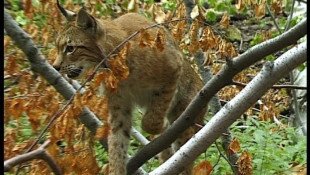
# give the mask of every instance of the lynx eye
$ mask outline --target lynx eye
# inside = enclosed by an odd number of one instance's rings
[[[75,48],[74,46],[67,45],[65,49],[65,52],[68,54],[70,54],[74,52]]]

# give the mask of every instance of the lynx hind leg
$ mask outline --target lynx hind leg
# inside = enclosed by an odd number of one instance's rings
[[[108,138],[108,142],[109,148],[108,146],[109,164],[109,175],[126,175],[127,151],[130,137],[131,119],[131,113],[132,109],[130,103],[127,99],[116,94],[112,96],[114,97],[109,98],[109,111],[110,113],[109,118],[110,132]]]
[[[199,129],[197,126],[193,125],[182,133],[172,145],[172,149],[174,153],[175,152],[193,136]],[[180,116],[190,102],[190,100],[185,100],[183,99],[175,103],[175,106],[169,111],[168,118],[169,122],[172,123]],[[196,119],[195,123],[199,123],[197,124],[203,125],[203,119],[206,112],[207,111],[207,107],[202,110],[202,111]],[[192,174],[192,170],[194,163],[190,163],[180,175],[190,175]]]
[[[147,107],[147,109],[143,117],[142,118],[142,129],[150,134],[156,135],[161,133],[164,129],[166,124],[166,120],[165,119],[169,108],[176,91],[176,85],[175,83],[171,83],[163,88],[163,89],[156,91],[153,92],[152,95],[150,102]]]
[[[173,149],[170,147],[164,150],[158,154],[159,159],[159,163],[161,164],[163,163],[170,158],[173,154]],[[169,127],[169,123],[167,121],[164,126],[165,126],[164,129],[165,130]],[[154,137],[158,137],[161,135],[157,135]]]

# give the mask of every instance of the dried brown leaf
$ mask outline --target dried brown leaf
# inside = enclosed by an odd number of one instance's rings
[[[139,42],[139,46],[142,47],[147,47],[145,46],[151,47],[153,45],[154,39],[147,31],[148,30],[142,29],[140,32]]]
[[[33,18],[34,10],[32,4],[32,0],[23,0],[24,9],[23,7],[25,15],[29,18],[31,19]]]
[[[245,6],[244,1],[245,0],[238,0],[238,3],[235,5],[236,9],[240,11],[244,9]]]
[[[255,17],[259,19],[263,18],[264,17],[266,12],[265,7],[265,3],[260,3],[262,4],[256,4],[254,5],[254,9]]]
[[[210,162],[206,161],[203,161],[201,162],[193,168],[193,175],[209,175],[211,172],[213,168]]]
[[[11,39],[8,37],[4,37],[4,48],[5,48],[11,43]]]
[[[240,143],[239,142],[235,137],[230,143],[228,147],[228,151],[230,155],[233,154],[237,153],[240,149]]]
[[[155,22],[160,23],[161,23],[165,22],[166,18],[166,14],[163,12],[161,7],[154,6],[155,8],[154,7],[154,12],[153,16],[156,18],[154,18]]]
[[[114,58],[109,60],[109,67],[112,71],[113,75],[119,80],[123,80],[127,78],[129,74],[129,68],[127,67],[127,63],[126,58],[130,48],[130,43],[128,42],[122,49]]]
[[[220,26],[224,28],[228,28],[230,22],[230,18],[226,12],[222,17],[221,21],[220,22]]]
[[[8,75],[11,75],[17,72],[18,71],[18,67],[19,67],[17,63],[16,62],[16,58],[12,56],[10,56],[6,59],[5,70]]]
[[[9,109],[8,110],[9,115],[13,116],[16,119],[20,117],[21,115],[25,110],[25,101],[24,99],[16,98],[14,99],[10,100],[12,101],[7,101],[10,105]]]
[[[253,174],[252,157],[249,152],[245,151],[244,151],[239,158],[237,162],[238,168],[238,174],[243,175],[251,175]]]
[[[276,14],[281,14],[282,12],[282,8],[283,10],[282,3],[284,2],[277,0],[272,0],[271,6],[271,10]]]
[[[211,28],[210,27],[206,27],[203,31],[202,37],[199,40],[199,45],[201,49],[202,47],[203,51],[207,51],[209,49],[216,49],[218,46],[219,41],[218,37],[215,36]]]
[[[194,19],[198,16],[199,16],[199,9],[198,5],[195,5],[194,9],[193,7],[191,14],[190,12],[190,16],[193,20]]]
[[[105,97],[101,98],[103,97],[97,97],[95,108],[95,109],[92,110],[98,115],[96,116],[99,116],[101,120],[102,118],[102,120],[107,122],[108,120],[108,114],[109,116],[108,107],[108,99],[105,95]]]
[[[41,120],[45,112],[46,111],[43,111],[37,108],[33,108],[32,110],[28,110],[28,112],[27,110],[28,120],[30,123],[33,131],[37,131],[41,125]]]
[[[166,41],[165,40],[164,30],[165,29],[161,28],[157,31],[156,37],[154,41],[154,45],[161,53],[164,49],[164,46]]]
[[[184,18],[186,16],[185,12],[186,12],[185,8],[186,9],[184,4],[182,3],[183,4],[179,5],[179,7],[176,11],[176,17],[179,18]]]
[[[110,129],[110,126],[106,123],[108,122],[104,122],[103,126],[99,127],[96,131],[96,133],[95,138],[100,140],[102,139],[106,139],[108,137]]]
[[[181,21],[177,23],[177,24],[172,30],[173,37],[178,41],[180,42],[182,40],[184,31],[185,29],[186,22],[185,21]]]
[[[83,103],[82,94],[78,92],[75,96],[73,102],[72,101],[73,109],[74,111],[79,114],[80,113],[82,112],[84,104],[83,106]]]
[[[102,72],[98,72],[93,79],[92,84],[92,88],[96,89],[96,88],[100,86],[103,81],[104,83],[104,81],[107,77],[108,72],[106,71],[100,71]]]
[[[226,59],[228,58],[232,58],[238,55],[237,54],[237,53],[232,43],[228,42],[226,42],[226,41],[222,39],[220,45],[219,43],[219,48],[218,52],[222,57],[222,58]]]

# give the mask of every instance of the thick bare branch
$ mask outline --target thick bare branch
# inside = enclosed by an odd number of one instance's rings
[[[51,142],[48,140],[37,149],[27,153],[20,155],[14,157],[5,161],[4,164],[4,172],[8,172],[9,170],[15,166],[23,163],[29,161],[36,159],[41,159],[45,161],[49,166],[53,172],[57,175],[61,175],[62,173],[60,168],[53,159],[46,151],[45,149],[48,145]]]
[[[186,109],[177,120],[173,123],[171,127],[166,130],[162,135],[143,148],[131,159],[129,161],[127,165],[127,172],[132,173],[145,162],[149,159],[157,154],[161,151],[169,147],[170,144],[174,142],[177,136],[183,131],[194,123],[195,118],[208,103],[213,96],[222,88],[227,85],[231,83],[232,79],[235,75],[256,62],[271,54],[295,43],[302,37],[306,35],[307,31],[306,27],[307,25],[307,20],[305,19],[291,29],[283,34],[253,47],[241,55],[233,59],[229,60],[227,64],[221,69],[217,75],[212,78],[194,98]]]
[[[18,25],[9,14],[5,10],[4,15],[4,27],[7,32],[7,35],[11,37],[15,42],[15,43],[26,55],[28,60],[30,61],[32,70],[36,72],[46,79],[50,84],[54,86],[56,90],[68,100],[75,94],[76,90],[82,86],[75,81],[73,81],[73,86],[57,71],[48,63],[38,48],[31,39],[29,35],[21,29]],[[93,133],[95,133],[98,127],[103,124],[88,108],[84,108],[82,112],[79,117],[80,121]],[[98,141],[107,149],[108,145],[106,139],[103,139]],[[135,173],[140,174],[146,174],[143,169],[140,169]],[[34,147],[38,140],[31,146]],[[26,150],[28,152],[33,148]]]
[[[291,49],[281,56],[274,62],[267,62],[262,70],[240,93],[223,107],[201,130],[184,145],[180,149],[177,153],[176,153],[168,160],[151,173],[149,175],[167,175],[176,174],[182,171],[186,165],[194,160],[212,144],[221,134],[249,108],[274,84],[296,67],[305,62],[307,58],[306,49],[307,49],[306,42],[304,42]]]

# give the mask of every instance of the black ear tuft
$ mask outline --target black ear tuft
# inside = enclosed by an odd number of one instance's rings
[[[67,20],[68,21],[73,21],[75,19],[76,15],[77,14],[73,12],[65,9],[60,5],[59,0],[57,0],[57,6],[61,13]]]

